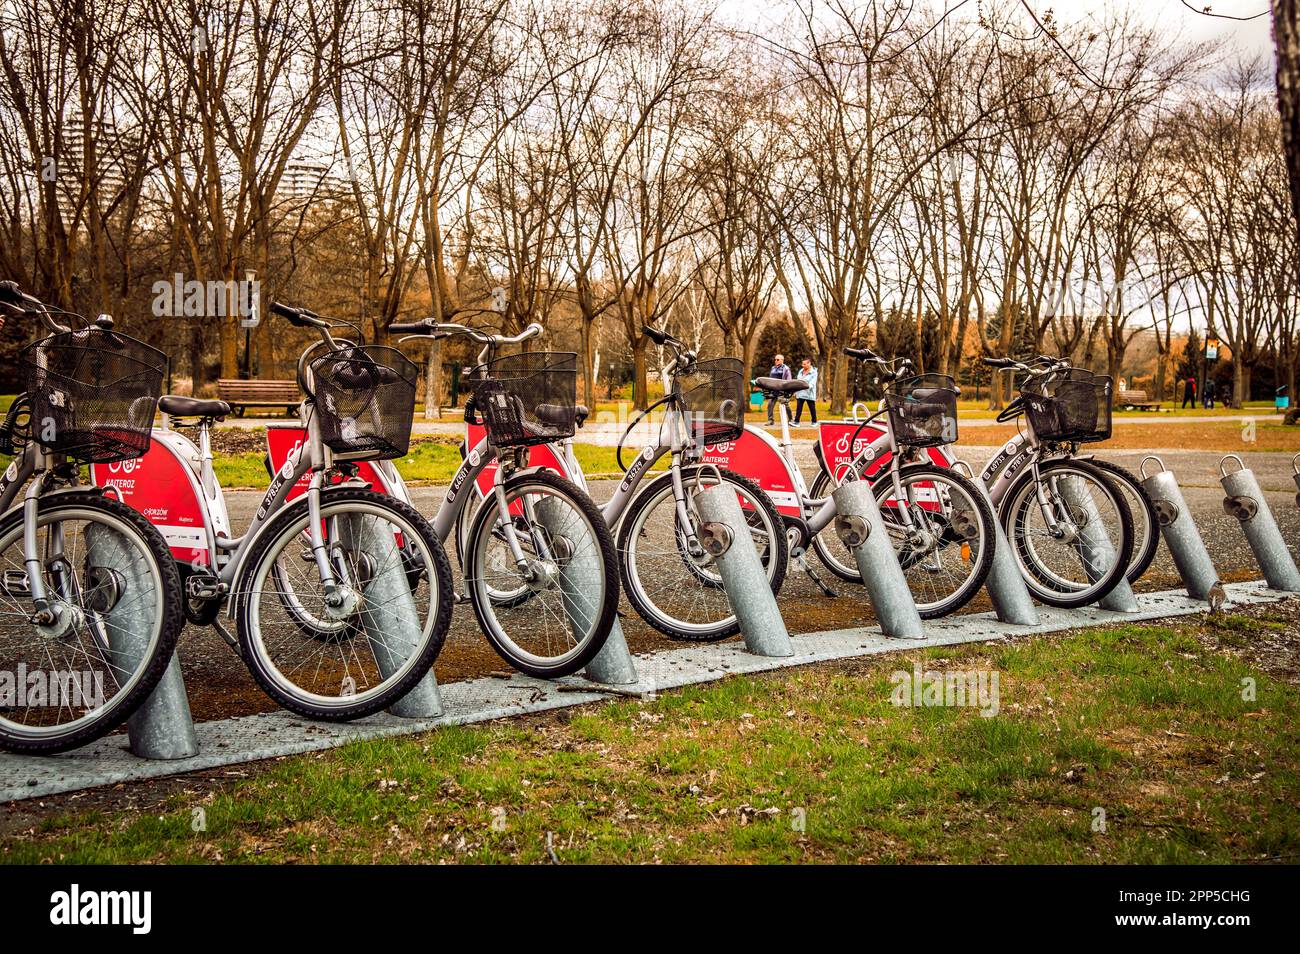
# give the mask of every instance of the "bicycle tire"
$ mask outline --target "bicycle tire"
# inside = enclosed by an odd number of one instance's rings
[[[185,622],[182,605],[180,576],[167,544],[158,531],[142,514],[120,502],[97,493],[72,491],[60,494],[39,510],[42,518],[65,511],[82,511],[106,513],[137,533],[158,571],[162,612],[159,635],[150,657],[134,684],[118,698],[101,708],[102,716],[97,720],[56,735],[33,737],[12,730],[6,720],[0,720],[0,748],[15,752],[55,753],[79,747],[107,735],[122,725],[152,693],[172,660],[178,638]],[[0,538],[7,537],[17,525],[21,529],[23,514],[20,506],[0,518]]]
[[[241,652],[250,672],[264,692],[283,707],[308,718],[323,721],[347,721],[373,714],[389,707],[413,688],[431,669],[441,649],[450,625],[453,600],[450,563],[443,547],[424,518],[413,507],[386,494],[353,488],[329,488],[321,493],[321,508],[326,517],[339,504],[355,503],[396,514],[419,536],[425,549],[432,557],[433,565],[427,567],[431,597],[436,596],[438,604],[433,611],[433,624],[423,646],[413,653],[415,659],[400,678],[369,696],[353,703],[333,702],[327,705],[314,702],[307,695],[284,690],[267,667],[275,665],[264,656],[250,614],[254,601],[248,593],[250,585],[262,575],[261,566],[271,549],[285,539],[292,542],[301,533],[292,526],[305,518],[308,508],[308,496],[304,495],[277,513],[255,540],[236,588],[236,620]],[[328,640],[315,640],[322,645],[330,645]]]
[[[1014,504],[1020,497],[1028,483],[1036,480],[1033,468],[1027,468],[1015,479],[1002,499],[998,514],[1018,565],[1033,597],[1043,603],[1061,608],[1074,608],[1094,603],[1104,598],[1125,577],[1132,551],[1133,541],[1132,517],[1121,491],[1112,484],[1110,479],[1102,469],[1094,467],[1090,462],[1073,459],[1056,459],[1043,462],[1039,467],[1039,472],[1045,479],[1055,471],[1073,469],[1087,475],[1107,492],[1115,504],[1120,523],[1121,540],[1116,551],[1118,558],[1106,574],[1089,586],[1071,594],[1048,589],[1038,581],[1024,559],[1025,549],[1014,527]]]
[[[617,563],[612,535],[601,513],[589,496],[568,480],[549,470],[539,469],[515,475],[505,481],[503,489],[508,500],[515,500],[524,487],[540,485],[549,488],[549,493],[564,500],[580,513],[590,528],[597,546],[605,580],[604,593],[593,617],[592,635],[576,653],[552,657],[553,662],[537,662],[543,658],[534,654],[521,655],[500,625],[492,609],[510,609],[530,604],[531,597],[499,603],[479,593],[480,584],[488,585],[476,575],[479,550],[497,512],[495,495],[486,496],[473,518],[467,542],[467,555],[471,557],[463,569],[472,607],[485,637],[499,655],[518,671],[540,678],[553,679],[579,672],[601,651],[615,622],[619,595]]]
[[[659,609],[645,593],[633,566],[632,535],[643,511],[663,493],[664,489],[672,487],[673,475],[669,472],[658,477],[638,493],[621,519],[618,543],[619,564],[624,590],[639,615],[653,628],[675,641],[714,642],[740,633],[740,624],[734,613],[711,624],[688,628]],[[742,487],[746,495],[764,510],[766,522],[775,530],[770,535],[775,551],[767,560],[769,583],[774,595],[779,594],[786,576],[789,553],[784,521],[774,503],[754,480],[723,467],[720,471],[723,481]],[[682,467],[681,479],[686,483],[691,483],[703,465]]]

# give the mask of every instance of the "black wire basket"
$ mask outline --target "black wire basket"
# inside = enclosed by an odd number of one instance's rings
[[[1081,443],[1104,441],[1112,435],[1112,378],[1082,369],[1070,368],[1027,381],[1021,389],[1028,420],[1037,438],[1046,442]]]
[[[479,380],[473,392],[474,407],[481,416],[492,443],[499,447],[518,447],[548,443],[572,437],[576,430],[576,396],[577,354],[569,352],[526,352],[497,358],[474,369],[473,377]]]
[[[31,407],[31,438],[48,451],[87,463],[106,463],[141,457],[149,448],[154,417],[168,362],[165,353],[131,337],[94,326],[88,329],[55,334],[25,347],[18,357]]]
[[[924,447],[938,446],[953,443],[957,440],[957,399],[959,392],[952,377],[939,374],[925,374],[898,380],[890,385],[883,396],[896,444],[901,446]]]
[[[378,345],[349,345],[316,357],[310,364],[313,385],[315,413],[318,417],[322,441],[336,454],[352,460],[372,460],[391,459],[405,455],[409,448],[416,393],[417,366],[398,350]]]
[[[747,399],[747,378],[742,360],[728,357],[695,362],[692,369],[678,377],[681,396],[694,439],[700,444],[710,445],[738,439],[743,431],[745,410]]]

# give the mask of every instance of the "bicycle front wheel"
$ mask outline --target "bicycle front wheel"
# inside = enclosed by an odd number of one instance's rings
[[[1067,609],[1097,602],[1113,589],[1126,574],[1133,548],[1132,516],[1123,496],[1102,471],[1083,461],[1065,459],[1043,462],[1036,473],[1030,467],[1013,484],[1002,501],[999,515],[1021,572],[1032,595],[1043,603]]]
[[[624,586],[632,605],[647,623],[671,638],[688,641],[715,641],[739,633],[739,624],[721,584],[721,577],[711,555],[689,541],[692,533],[698,535],[701,526],[689,498],[686,502],[691,527],[684,527],[679,517],[673,476],[670,472],[654,480],[634,499],[622,521],[619,536],[619,556]],[[779,592],[786,576],[789,549],[783,521],[771,499],[753,480],[722,468],[721,479],[736,492],[752,538],[774,594]],[[692,486],[701,467],[683,467],[681,474],[682,485]]]
[[[237,593],[237,621],[241,650],[253,676],[266,693],[287,709],[313,719],[336,721],[362,717],[391,706],[422,679],[437,658],[450,624],[452,600],[451,569],[445,553],[426,521],[410,506],[385,495],[365,490],[333,489],[322,493],[321,508],[325,553],[336,586],[328,592],[310,544],[308,502],[306,495],[278,513],[256,539]]]
[[[154,689],[170,661],[183,623],[180,576],[164,540],[142,515],[120,503],[96,494],[70,493],[41,504],[36,526],[36,544],[49,607],[39,615],[33,601],[30,573],[23,556],[24,533],[22,508],[11,510],[0,522],[0,715],[0,747],[18,752],[57,752],[85,744],[120,726]]]
[[[473,518],[466,546],[465,579],[477,619],[487,639],[499,655],[519,671],[542,678],[556,678],[578,672],[598,654],[614,624],[618,598],[618,578],[612,537],[603,517],[589,497],[569,481],[551,472],[539,471],[514,476],[504,482],[505,510],[495,494],[488,494]]]
[[[904,466],[899,473],[900,495],[886,472],[872,486],[882,516],[921,618],[936,619],[960,609],[980,590],[991,568],[997,531],[990,506],[969,479],[949,469],[927,464]]]

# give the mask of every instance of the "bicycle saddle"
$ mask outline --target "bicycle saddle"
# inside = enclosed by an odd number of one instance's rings
[[[586,407],[581,405],[575,405],[571,408],[564,405],[552,404],[538,404],[534,410],[534,416],[543,423],[556,428],[566,428],[572,419],[580,426],[582,421],[586,418],[588,411]]]
[[[804,381],[797,379],[785,379],[769,377],[758,377],[755,382],[756,386],[766,392],[778,394],[794,393],[803,391],[807,389],[807,385]]]
[[[219,400],[206,400],[176,395],[164,395],[158,401],[158,407],[163,413],[177,417],[197,417],[216,418],[229,416],[232,408],[227,402]]]
[[[381,385],[394,383],[402,379],[391,369],[364,358],[338,363],[333,372],[334,380],[343,387],[352,390],[375,388]]]

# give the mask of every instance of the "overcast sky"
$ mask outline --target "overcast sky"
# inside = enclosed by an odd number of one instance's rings
[[[1272,55],[1271,19],[1268,14],[1268,0],[1187,0],[1199,9],[1208,3],[1215,14],[1245,17],[1264,14],[1246,23],[1204,16],[1190,10],[1179,0],[1137,0],[1128,4],[1123,0],[1027,0],[1032,8],[1040,15],[1051,8],[1059,21],[1067,24],[1102,13],[1108,8],[1128,7],[1140,11],[1140,16],[1169,30],[1171,36],[1198,41],[1227,36],[1246,52]],[[758,0],[719,0],[719,10],[724,17],[746,25],[760,33],[781,18],[786,5]],[[987,4],[1002,9],[1019,4],[1021,0],[983,0]],[[967,0],[957,15],[974,16],[977,6],[976,0]],[[946,0],[947,7],[955,6],[960,0]],[[934,0],[934,7],[939,7],[945,0]]]

